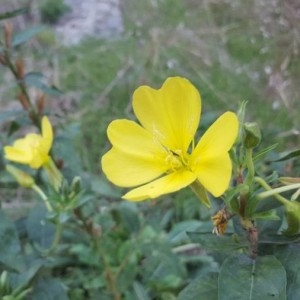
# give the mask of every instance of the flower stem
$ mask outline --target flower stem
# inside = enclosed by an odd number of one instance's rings
[[[11,61],[10,52],[8,48],[4,48],[3,55],[4,53],[4,58],[6,66],[8,67],[15,78],[18,86],[22,93],[25,97],[29,107],[29,116],[34,124],[37,128],[41,129],[41,124],[40,119],[32,103],[27,90],[26,86],[23,81],[23,78],[19,78],[19,76],[17,70],[15,66]]]
[[[254,167],[252,153],[253,155],[253,149],[251,148],[247,148],[246,151],[246,156],[245,158],[248,171],[248,173],[246,177],[245,182],[249,187],[251,187],[254,179],[255,171]]]
[[[52,212],[53,210],[52,206],[51,205],[48,200],[48,198],[45,194],[41,189],[42,188],[38,187],[35,183],[32,187],[32,189],[36,191],[40,196],[44,202],[46,207],[49,212]]]
[[[47,255],[51,254],[55,250],[59,243],[61,238],[62,233],[62,229],[63,227],[61,221],[60,223],[58,216],[57,218],[55,226],[56,224],[55,234],[52,243],[50,247],[47,251]]]
[[[99,255],[99,257],[104,267],[104,271],[106,283],[108,288],[113,296],[113,300],[121,300],[122,298],[117,286],[117,277],[120,275],[117,273],[114,274],[110,265],[103,250],[102,246],[100,243],[101,239],[99,234],[95,228],[95,225],[86,219],[83,215],[79,207],[74,210],[74,213],[76,217],[81,223],[86,233],[90,236],[92,244],[93,245],[95,250]]]
[[[295,189],[300,188],[300,183],[294,184],[273,189],[261,178],[259,177],[255,177],[254,180],[263,187],[266,191],[259,194],[256,196],[260,199],[264,199],[271,196],[274,196],[280,203],[285,204],[288,202],[289,202],[289,200],[278,194],[280,193],[291,190]]]
[[[43,166],[43,167],[46,172],[50,182],[56,191],[59,191],[60,188],[62,183],[63,177],[61,173],[56,166],[52,158],[50,156],[48,160]]]

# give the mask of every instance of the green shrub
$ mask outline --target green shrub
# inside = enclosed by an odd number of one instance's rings
[[[63,0],[44,0],[39,8],[42,21],[46,23],[55,24],[63,14],[70,10],[69,6],[65,4]]]

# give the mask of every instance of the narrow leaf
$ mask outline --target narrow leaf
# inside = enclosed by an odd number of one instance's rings
[[[293,158],[300,156],[300,149],[293,151],[276,160],[271,161],[273,162],[279,162],[287,160]]]
[[[17,9],[12,11],[6,12],[2,14],[0,14],[0,20],[2,20],[15,17],[16,16],[27,13],[29,11],[28,7],[24,7],[24,8]]]
[[[20,243],[18,237],[16,228],[13,222],[11,222],[3,212],[4,211],[0,211],[0,267],[10,270],[19,270],[22,268],[23,262],[21,259],[21,250]]]
[[[211,250],[230,251],[235,249],[239,249],[247,247],[247,241],[242,237],[232,234],[227,234],[219,236],[215,235],[211,233],[191,232],[187,232],[187,234],[193,242],[197,242],[203,246],[203,248]]]
[[[272,145],[263,149],[257,153],[255,155],[253,158],[254,162],[256,162],[260,160],[264,157],[271,151],[275,149],[278,145],[278,143],[276,143]]]
[[[212,274],[208,274],[202,275],[196,278],[186,287],[180,292],[177,299],[180,300],[191,300],[202,299],[217,300],[218,298],[217,281],[218,283],[218,273],[210,273]]]
[[[35,26],[30,28],[29,28],[15,34],[12,39],[12,46],[15,47],[20,45],[26,42],[36,35],[45,30],[45,26]]]
[[[135,281],[134,283],[133,281],[133,288],[135,293],[138,300],[150,300],[150,298],[146,290],[139,282]]]

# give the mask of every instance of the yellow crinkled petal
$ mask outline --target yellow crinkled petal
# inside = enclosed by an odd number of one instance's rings
[[[147,86],[141,86],[134,92],[133,99],[133,108],[136,115],[141,124],[161,142],[167,148],[174,151],[178,150],[186,152],[193,138],[199,124],[201,109],[201,98],[198,91],[187,79],[179,77],[169,77],[164,83],[161,88],[157,90]]]
[[[189,171],[182,170],[167,175],[158,179],[147,184],[134,189],[130,191],[121,198],[131,201],[140,201],[145,200],[151,198],[155,198],[165,194],[171,193],[179,190],[191,184],[196,178],[195,174]]]
[[[131,187],[139,185],[144,184],[162,175],[166,170],[166,165],[159,160],[155,159],[155,157],[143,156],[138,156],[122,152],[114,147],[104,155],[101,160],[102,169],[104,173],[109,180],[116,185],[124,187]]]
[[[147,131],[137,123],[126,119],[116,120],[110,123],[107,130],[107,133],[110,141],[113,146],[123,152],[147,159],[152,161],[157,160],[161,161],[163,164],[168,153],[154,137],[151,133]]]
[[[53,142],[53,133],[52,126],[49,120],[45,115],[42,119],[42,123],[41,127],[42,131],[42,141],[41,145],[43,153],[48,154],[52,146]]]
[[[239,124],[236,114],[231,112],[227,112],[222,115],[212,124],[201,138],[194,150],[191,156],[191,161],[192,163],[203,156],[207,156],[212,157],[228,152],[234,143],[237,137]]]
[[[208,157],[202,156],[202,158],[198,160],[197,164],[193,166],[193,170],[196,175],[198,179],[205,189],[209,191],[213,196],[218,197],[222,195],[225,192],[229,185],[231,176],[232,168],[232,163],[228,153],[223,153],[225,154],[213,157]]]

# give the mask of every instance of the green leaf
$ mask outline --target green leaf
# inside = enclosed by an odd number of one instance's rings
[[[26,74],[23,79],[26,85],[38,88],[46,94],[50,96],[57,97],[62,95],[62,93],[59,89],[54,86],[48,86],[45,82],[45,78],[43,74],[39,72],[30,72]]]
[[[22,269],[23,262],[21,256],[21,250],[20,243],[18,237],[16,228],[13,222],[7,218],[3,211],[0,211],[0,267],[6,269],[14,271]]]
[[[299,261],[300,245],[298,244],[293,244],[283,247],[277,247],[275,254],[277,258],[278,258],[285,268],[287,275],[287,300],[298,300],[300,293],[300,259]]]
[[[300,149],[290,152],[282,157],[276,160],[271,161],[273,162],[279,162],[287,160],[293,158],[300,156]]]
[[[12,42],[12,46],[15,47],[20,45],[26,42],[39,33],[46,29],[46,27],[44,26],[38,25],[24,30],[13,35]]]
[[[269,152],[275,149],[278,145],[278,143],[276,143],[272,145],[263,149],[254,155],[253,160],[255,162],[259,161],[260,160],[266,156]]]
[[[0,14],[0,21],[5,19],[12,18],[16,16],[24,14],[28,12],[29,11],[28,7],[25,7],[11,11]]]
[[[157,243],[156,244],[153,240],[152,243],[148,245],[148,249],[151,250],[151,254],[147,255],[145,260],[143,264],[145,267],[140,272],[143,279],[145,281],[157,291],[163,291],[171,289],[176,289],[183,285],[186,275],[186,271],[183,264],[179,259],[177,255],[171,252],[171,249],[166,249]]]
[[[119,223],[131,233],[136,233],[140,230],[140,226],[139,213],[134,203],[126,202],[122,202],[113,212],[114,219],[115,219],[117,223]]]
[[[178,300],[198,300],[202,299],[217,300],[218,298],[218,291],[217,287],[218,283],[218,273],[212,273],[208,274],[202,275],[196,278],[187,286],[180,292],[178,296]]]
[[[200,183],[199,181],[195,181],[190,185],[193,191],[197,196],[200,201],[208,208],[212,207],[211,206],[211,203],[208,195],[205,189]]]
[[[226,234],[219,236],[215,235],[211,233],[191,232],[187,232],[188,235],[193,242],[196,242],[202,245],[205,249],[214,250],[226,251],[230,251],[247,247],[247,241],[243,237],[233,234]]]
[[[219,295],[218,300],[227,300],[231,299],[248,300],[265,300],[270,299],[275,300],[286,300],[286,287],[287,281],[285,269],[280,262],[273,256],[258,257],[254,260],[245,255],[233,255],[226,259],[221,267],[220,272],[218,286]]]
[[[112,185],[109,184],[108,181],[103,178],[96,177],[92,177],[91,182],[91,188],[92,190],[95,194],[111,198],[115,198],[119,199],[121,196],[119,189],[113,188]]]
[[[61,283],[56,279],[48,277],[41,277],[35,283],[33,287],[33,291],[29,298],[32,300],[42,300],[40,299],[47,300],[68,300],[68,297]]]
[[[15,109],[13,110],[9,110],[1,111],[0,114],[0,123],[9,122],[18,120],[18,123],[21,123],[26,117],[28,118],[27,112],[24,110],[19,110]],[[20,121],[21,119],[21,122]]]
[[[22,272],[18,273],[13,273],[9,274],[10,283],[13,288],[17,288],[22,289],[26,288],[28,285],[38,273],[45,263],[45,261],[41,259],[37,259],[29,262],[26,262],[26,266]]]
[[[271,220],[280,220],[280,218],[277,214],[276,210],[275,209],[268,211],[258,212],[253,214],[252,217],[256,219]]]
[[[54,236],[55,228],[53,224],[46,218],[47,212],[46,208],[43,204],[39,204],[31,209],[28,215],[26,222],[26,228],[28,233],[28,237],[32,242],[37,243],[40,247],[44,248],[48,248],[51,246]]]
[[[133,289],[136,296],[136,299],[141,300],[151,300],[144,286],[139,283],[140,282],[135,281],[134,283],[133,281]]]
[[[188,232],[199,230],[203,224],[201,221],[193,220],[186,220],[188,221],[183,221],[178,223],[174,225],[170,232],[169,231],[168,237],[171,243],[174,244],[182,243],[188,240],[188,237],[186,233],[186,232],[190,231]]]

